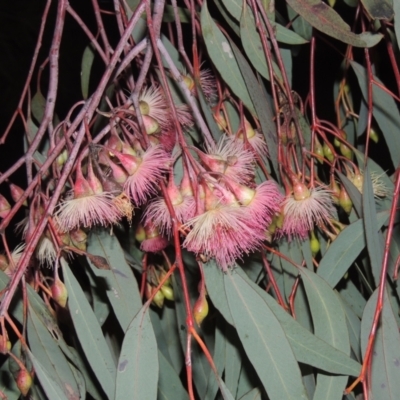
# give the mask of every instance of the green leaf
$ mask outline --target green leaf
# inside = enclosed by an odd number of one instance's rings
[[[234,43],[234,42],[230,40],[230,44],[233,51],[246,84],[249,90],[250,96],[256,111],[258,119],[259,119],[264,136],[268,145],[270,159],[274,167],[275,171],[278,171],[278,167],[277,146],[275,132],[276,130],[273,121],[273,115],[271,106],[263,91],[259,82],[258,82],[244,56]]]
[[[292,348],[296,358],[299,362],[310,365],[328,372],[340,374],[346,374],[358,376],[361,368],[360,364],[353,360],[344,353],[336,349],[323,340],[314,335],[295,320],[267,293],[247,278],[244,272],[238,269],[238,273],[262,298],[275,315],[283,328]]]
[[[370,18],[374,20],[375,19],[390,21],[394,15],[394,11],[392,5],[392,1],[388,0],[360,0]]]
[[[215,261],[210,261],[204,265],[203,271],[204,273],[207,291],[209,297],[214,305],[221,313],[225,319],[229,324],[234,325],[234,322],[230,310],[225,290],[223,273],[221,271]]]
[[[44,324],[43,325],[42,319],[47,317],[44,315],[38,315],[32,307],[29,307],[28,318],[27,331],[30,348],[35,357],[38,361],[48,373],[48,377],[51,381],[55,382],[64,393],[65,397],[78,397],[79,392],[76,380],[64,355]]]
[[[252,11],[249,7],[245,7],[244,11],[240,20],[240,35],[243,47],[246,54],[253,66],[265,79],[270,80],[270,75],[264,52],[259,34],[256,29],[253,16]],[[278,66],[273,60],[271,60],[274,72],[280,81],[282,81],[282,76]]]
[[[86,100],[89,94],[89,88],[91,71],[95,55],[95,51],[90,43],[85,49],[83,53],[81,67],[81,87],[83,98]]]
[[[398,133],[398,128],[400,125],[400,114],[394,99],[387,93],[377,86],[373,84],[372,86],[373,98],[373,115],[383,134],[389,150],[393,164],[396,168],[400,163],[400,137]],[[368,102],[368,74],[364,67],[353,61],[350,62],[357,77],[362,94],[365,101]],[[372,76],[374,80],[380,83],[382,83],[376,76]]]
[[[35,372],[48,398],[53,400],[68,400],[72,397],[67,397],[57,382],[53,381],[50,377],[49,371],[45,369],[32,353],[28,349],[28,354],[31,360],[35,370]]]
[[[300,271],[309,302],[310,309],[312,315],[315,335],[346,354],[350,355],[350,342],[345,318],[345,314],[338,297],[327,283],[321,278],[313,272],[300,266]],[[317,376],[317,383],[313,399],[324,400],[341,398],[347,382],[348,377],[335,377],[319,373]]]
[[[260,390],[261,389],[255,388],[238,399],[241,400],[262,400],[262,394]]]
[[[222,2],[224,5],[226,9],[236,20],[240,20],[240,16],[241,16],[243,4],[241,0],[222,0]]]
[[[292,23],[292,26],[295,32],[296,32],[301,36],[308,40],[311,40],[312,36],[312,27],[302,16],[297,13],[287,4],[287,10],[289,18]]]
[[[226,324],[225,335],[226,335],[225,360],[225,371],[224,375],[226,384],[231,393],[236,394],[238,388],[240,372],[242,368],[242,359],[243,357],[241,348],[240,340],[235,330],[231,329],[230,325]]]
[[[174,369],[161,352],[158,352],[159,368],[158,393],[157,400],[185,400],[189,399],[188,393],[186,392],[178,375]]]
[[[219,375],[219,379],[217,381],[214,371],[210,370],[207,386],[207,390],[203,400],[214,400],[216,395],[218,391],[218,383],[222,380],[221,377],[224,371],[225,364],[224,362],[226,338],[224,334],[218,326],[217,326],[215,330],[215,340],[214,347],[212,355],[215,365]],[[222,326],[224,326],[225,322],[223,322]]]
[[[363,191],[363,211],[365,232],[367,247],[371,265],[372,272],[375,280],[377,286],[379,282],[383,256],[383,244],[380,239],[381,239],[377,230],[376,231],[377,217],[373,189],[368,164],[364,172]]]
[[[344,300],[343,300],[341,295],[339,293],[339,298],[341,301],[342,306],[345,312],[347,325],[349,334],[350,344],[352,350],[356,357],[358,361],[361,361],[361,351],[360,340],[361,322],[359,318]]]
[[[400,41],[400,1],[398,0],[393,0],[393,7],[395,15],[394,20],[394,28],[398,45],[399,47]]]
[[[175,369],[175,371],[179,374],[182,368],[184,360],[184,356],[182,350],[182,348],[180,344],[178,331],[179,327],[175,311],[174,309],[164,305],[162,316],[160,321],[164,334],[165,339],[168,347],[168,351],[171,361],[171,363]]]
[[[202,8],[201,15],[201,25],[204,39],[208,53],[213,63],[223,79],[231,89],[235,95],[239,98],[250,111],[254,114],[254,108],[252,103],[246,86],[243,79],[229,43],[209,14],[207,7],[207,2],[205,1]]]
[[[400,337],[398,327],[394,313],[395,312],[392,307],[387,293],[385,289],[383,307],[380,322],[377,328],[372,358],[371,375],[370,388],[371,386],[371,397],[375,399],[397,399],[400,392]],[[368,301],[366,305],[361,323],[361,344],[364,357],[366,349],[377,302],[378,290],[375,291]]]
[[[307,398],[301,377],[300,370],[289,343],[281,326],[274,314],[258,294],[236,273],[233,272],[224,276],[225,288],[231,313],[239,336],[246,353],[253,365],[270,399],[303,399]]]
[[[99,278],[95,276],[93,271],[85,267],[85,272],[88,277],[90,285],[93,310],[99,322],[100,326],[102,326],[111,312],[111,307],[106,295],[106,288],[104,284],[104,280]]]
[[[157,343],[148,312],[148,306],[147,302],[139,311],[133,319],[127,330],[122,344],[121,353],[119,359],[116,380],[116,399],[144,399],[153,400],[157,399],[157,389],[159,369]]]
[[[363,226],[363,220],[361,219],[347,226],[338,236],[333,242],[320,262],[317,272],[331,287],[335,287],[351,265],[366,245]],[[374,229],[379,230],[386,221],[389,215],[387,211],[384,211],[377,214],[377,223]]]
[[[287,0],[287,2],[293,10],[299,14],[315,28],[336,39],[356,47],[374,47],[382,38],[382,34],[372,34],[369,32],[362,33],[357,35],[351,32],[350,28],[333,8],[319,0]]]
[[[92,254],[103,257],[107,262],[111,270],[101,270],[92,265],[89,259],[88,260],[92,268],[93,273],[98,277],[105,279],[108,285],[107,296],[122,328],[124,332],[135,315],[141,307],[142,303],[136,279],[131,269],[125,259],[123,251],[118,241],[115,236],[111,236],[105,229],[91,233],[88,239],[88,247],[87,251]]]
[[[63,274],[68,292],[68,304],[72,320],[80,343],[89,363],[99,382],[109,399],[114,399],[116,368],[112,356],[103,335],[101,328],[93,311],[88,302],[84,293],[74,275],[65,261],[61,258],[61,265],[63,270]]]
[[[31,111],[33,116],[38,123],[42,123],[41,122],[43,118],[44,112],[46,105],[46,100],[40,91],[39,91],[37,92],[36,92],[31,101]]]

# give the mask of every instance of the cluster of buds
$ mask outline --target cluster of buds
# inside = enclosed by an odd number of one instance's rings
[[[149,265],[147,269],[147,278],[145,290],[145,294],[147,299],[151,299],[152,303],[159,308],[163,308],[164,302],[165,299],[169,301],[174,301],[174,293],[170,277],[166,278],[166,271],[161,267],[156,267],[153,265]],[[163,284],[158,291],[157,286],[161,283]]]

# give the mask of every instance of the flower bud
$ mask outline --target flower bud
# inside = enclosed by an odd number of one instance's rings
[[[139,224],[136,229],[135,235],[135,239],[140,243],[144,241],[146,239],[146,235],[145,230],[142,224]]]
[[[0,335],[0,353],[4,354],[8,354],[6,353],[11,350],[12,345],[11,342],[2,335]]]
[[[165,297],[162,291],[160,290],[158,290],[158,291],[154,293],[154,296],[152,300],[152,304],[156,305],[158,308],[162,309],[163,307]],[[156,288],[152,288],[154,292],[155,289]]]
[[[370,132],[369,138],[376,143],[378,143],[379,139],[379,136],[376,130],[372,128],[371,127]]]
[[[0,269],[1,271],[5,271],[9,266],[8,260],[7,259],[5,255],[1,254],[0,255]]]
[[[323,148],[320,142],[317,137],[315,137],[314,146],[314,152],[316,155],[317,160],[322,164],[323,163],[324,153]]]
[[[51,287],[51,291],[53,299],[53,300],[63,308],[65,308],[67,303],[68,296],[68,292],[66,287],[62,281],[58,278],[56,278],[56,279]]]
[[[160,289],[163,295],[167,300],[174,301],[174,293],[172,288],[168,285],[162,285]]]
[[[18,186],[13,184],[10,184],[10,188],[11,196],[14,201],[14,202],[18,202],[19,199],[23,196],[24,192],[24,190]],[[28,205],[26,199],[23,203],[24,207]]]
[[[147,134],[150,135],[157,133],[160,131],[160,126],[158,122],[153,118],[147,115],[144,115],[142,116],[145,129]]]
[[[335,179],[333,179],[331,180],[330,189],[332,193],[332,199],[335,204],[339,204],[340,192],[340,188],[338,184]]]
[[[24,397],[28,394],[28,393],[32,384],[32,378],[28,371],[24,368],[18,372],[16,379],[16,383],[18,388]]]
[[[78,229],[73,231],[69,232],[71,241],[73,245],[77,248],[82,251],[86,251],[87,237],[86,233],[82,230]]]
[[[340,146],[340,151],[343,156],[350,160],[353,158],[353,153],[352,151],[348,146],[343,143],[341,143]]]
[[[325,143],[323,145],[323,153],[325,157],[328,161],[333,162],[335,158],[335,157],[330,147]]]
[[[5,218],[8,214],[11,208],[11,206],[5,197],[0,194],[0,218]]]
[[[316,255],[320,250],[320,245],[319,241],[316,236],[313,230],[312,232],[311,230],[310,246],[312,254],[313,257],[317,256]]]
[[[62,167],[64,165],[68,158],[68,151],[65,149],[64,149],[57,158],[56,161],[58,167]]]
[[[339,199],[339,204],[348,215],[351,212],[352,208],[352,202],[346,190],[342,187],[340,192]]]
[[[215,120],[217,124],[219,129],[222,131],[224,131],[227,127],[227,122],[222,112],[214,113],[214,120]]]
[[[335,147],[341,147],[339,146],[343,143],[342,142],[339,138],[335,136],[334,138],[334,142],[333,142]],[[347,139],[347,135],[345,131],[341,130],[340,131],[340,137],[344,139],[345,140]]]
[[[183,75],[183,81],[189,90],[192,91],[194,88],[195,84],[193,78],[188,75]]]
[[[208,303],[206,299],[205,294],[200,294],[200,296],[196,302],[194,306],[193,311],[194,318],[198,326],[200,326],[202,322],[208,314],[209,310],[209,308]]]
[[[336,0],[328,0],[328,5],[329,3],[330,7],[334,8],[335,4],[336,4]]]

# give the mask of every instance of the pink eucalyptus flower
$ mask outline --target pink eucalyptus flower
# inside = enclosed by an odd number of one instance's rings
[[[262,230],[266,230],[272,220],[273,216],[280,211],[282,200],[283,202],[284,197],[281,193],[277,184],[273,180],[268,180],[263,182],[254,189],[249,188],[249,187],[228,181],[228,185],[242,205],[250,221],[251,219],[255,224],[259,223]]]
[[[137,205],[144,203],[149,196],[157,192],[156,185],[161,178],[164,172],[168,170],[170,163],[170,158],[166,152],[159,146],[151,146],[139,156],[134,156],[117,152],[115,152],[115,155],[118,159],[129,175],[124,184],[124,190],[134,202]]]
[[[290,240],[295,236],[302,240],[308,236],[309,231],[314,230],[314,224],[318,225],[326,223],[333,216],[334,208],[332,202],[332,192],[324,187],[309,189],[302,183],[298,181],[293,185],[293,193],[284,200],[283,207],[284,218],[282,230],[280,234],[287,234]]]
[[[245,253],[247,254],[259,247],[264,238],[263,233],[246,214],[243,208],[229,196],[222,199],[220,195],[217,197],[206,187],[205,212],[189,220],[185,225],[187,227],[192,227],[183,244],[188,250],[198,254],[203,254],[209,257],[214,257],[221,268],[225,270],[230,266],[234,265],[236,259],[240,258]]]
[[[66,199],[59,205],[55,215],[62,232],[70,231],[81,226],[88,228],[97,224],[105,226],[115,223],[121,218],[122,214],[115,205],[113,201],[114,196],[110,193],[101,191],[101,185],[98,179],[94,175],[90,165],[88,169],[89,175],[89,180],[86,180],[83,176],[80,165],[77,167],[77,175],[73,190]]]
[[[201,161],[212,171],[222,173],[224,174],[233,180],[240,183],[245,183],[251,180],[254,175],[254,156],[252,152],[244,148],[243,144],[238,141],[231,140],[228,136],[223,136],[215,146],[209,146],[207,150],[207,154],[198,151]]]

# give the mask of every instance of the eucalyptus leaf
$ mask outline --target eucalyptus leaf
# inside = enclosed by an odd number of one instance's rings
[[[373,100],[373,115],[383,134],[389,150],[393,164],[396,168],[400,163],[400,138],[398,134],[398,126],[400,126],[400,114],[394,99],[387,93],[377,86],[373,84],[372,86]],[[364,100],[368,103],[368,75],[366,69],[359,64],[351,60],[351,65],[357,77]],[[380,83],[382,83],[376,76],[372,76],[374,80]]]
[[[86,297],[79,284],[69,267],[63,259],[60,259],[66,286],[68,291],[68,304],[72,320],[81,345],[89,363],[99,382],[109,399],[114,399],[116,368],[113,359],[96,317],[86,298]]]
[[[320,262],[317,272],[331,287],[335,287],[366,245],[363,226],[363,220],[359,219],[345,228],[337,237],[330,246]],[[377,214],[377,223],[374,229],[379,230],[387,220],[389,215],[387,211],[384,211]]]
[[[49,371],[45,369],[42,365],[30,351],[27,352],[31,360],[35,370],[35,372],[48,398],[53,400],[69,400],[71,397],[67,397],[57,382],[53,381],[50,377]]]
[[[41,318],[47,318],[44,316],[38,315],[33,308],[29,308],[27,331],[30,348],[36,359],[48,373],[48,377],[63,391],[66,397],[79,397],[78,392],[79,394],[78,386],[70,367],[64,355],[55,341],[50,334],[48,330],[41,320]]]
[[[299,14],[315,28],[330,36],[350,45],[357,47],[374,47],[382,38],[382,34],[373,34],[369,32],[365,32],[358,35],[350,31],[350,28],[333,8],[319,0],[287,0],[287,2],[293,10]]]
[[[386,289],[385,289],[381,319],[377,328],[373,350],[371,370],[371,376],[370,385],[372,398],[377,399],[396,399],[400,390],[400,335],[394,312],[389,299]],[[368,340],[377,303],[378,288],[369,299],[364,311],[361,323],[361,344],[363,356],[365,356]]]
[[[129,398],[136,399],[144,399],[153,400],[157,399],[157,389],[159,369],[158,358],[158,352],[156,338],[153,330],[148,311],[149,304],[146,303],[134,317],[127,330],[123,341],[117,369],[115,399],[125,399]]]
[[[90,43],[85,49],[83,53],[81,67],[81,87],[83,98],[86,99],[88,98],[89,92],[90,77],[93,63],[95,57],[95,53],[93,48]]]
[[[204,39],[208,53],[216,68],[223,79],[236,95],[253,114],[254,112],[254,107],[250,98],[248,90],[245,84],[234,56],[229,42],[213,20],[208,10],[206,1],[204,1],[201,13],[201,25]]]
[[[292,348],[296,358],[299,362],[310,365],[328,372],[340,374],[348,374],[354,376],[358,376],[361,366],[344,353],[336,349],[323,340],[314,335],[295,320],[267,293],[247,278],[244,272],[239,269],[236,272],[258,293],[275,315],[283,328]]]
[[[188,400],[189,396],[184,388],[180,379],[178,375],[172,366],[167,360],[161,352],[158,352],[159,368],[158,391],[157,400]]]
[[[119,322],[124,332],[133,318],[140,308],[142,303],[136,279],[131,268],[125,260],[124,253],[118,241],[115,236],[111,236],[106,230],[93,231],[89,236],[87,250],[90,254],[103,257],[107,262],[111,270],[101,270],[94,266],[92,268],[93,273],[98,277],[105,279],[108,286],[106,293]],[[89,265],[93,265],[88,257]]]
[[[292,351],[291,347],[279,322],[274,314],[258,294],[237,273],[233,272],[224,276],[225,288],[231,313],[239,336],[246,353],[253,365],[270,399],[304,399],[308,398],[303,385],[299,367]]]
[[[392,1],[388,0],[361,0],[361,4],[362,3],[367,13],[372,20],[376,19],[380,20],[384,20],[388,22],[393,18],[394,14],[393,6]]]
[[[350,341],[345,318],[345,314],[338,297],[325,281],[313,272],[300,266],[300,271],[307,295],[313,320],[315,335],[346,354],[350,356]],[[317,400],[340,399],[347,384],[348,377],[332,376],[322,373],[317,374],[317,383],[313,399]]]

